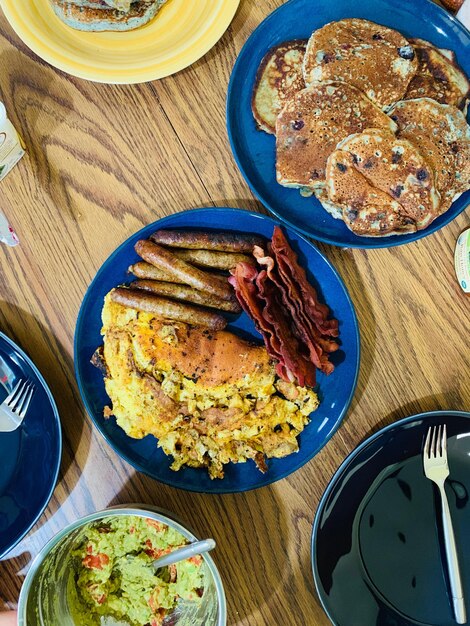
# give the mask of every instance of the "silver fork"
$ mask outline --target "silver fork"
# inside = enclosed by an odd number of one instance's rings
[[[447,457],[447,446],[446,425],[429,427],[423,451],[423,460],[425,476],[438,486],[442,502],[442,517],[447,564],[455,618],[458,624],[466,624],[466,611],[454,532],[447,498],[444,486],[449,473]]]
[[[29,407],[33,395],[35,390],[35,385],[30,381],[20,379],[6,399],[0,405],[0,432],[11,432],[15,430],[21,425]]]

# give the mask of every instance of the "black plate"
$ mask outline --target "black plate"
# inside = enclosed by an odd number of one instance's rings
[[[450,626],[455,624],[449,600],[438,492],[423,473],[422,450],[425,435],[430,425],[447,424],[450,475],[446,487],[457,542],[467,608],[470,613],[470,413],[437,411],[406,418],[381,430],[357,447],[339,468],[322,497],[314,522],[312,542],[312,563],[315,581],[322,604],[332,623],[338,626],[407,626],[419,624],[429,626]]]

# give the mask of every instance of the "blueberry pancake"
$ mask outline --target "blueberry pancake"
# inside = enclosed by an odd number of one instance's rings
[[[405,139],[397,138],[392,132],[382,129],[368,129],[363,132],[351,136],[341,142],[329,158],[327,168],[328,193],[330,201],[342,207],[347,223],[354,231],[354,211],[358,211],[357,218],[371,210],[375,211],[380,201],[380,210],[377,214],[383,221],[379,227],[379,232],[369,232],[360,234],[375,235],[393,234],[396,230],[391,231],[391,224],[400,219],[408,230],[426,228],[440,213],[440,196],[436,188],[434,173],[428,161],[419,150],[416,145]]]
[[[465,111],[470,94],[470,82],[456,62],[454,52],[438,49],[429,42],[422,40],[411,40],[415,49],[418,61],[418,69],[416,75],[412,78],[405,95],[404,99],[431,98],[442,104],[451,104]]]
[[[381,108],[386,108],[399,100],[403,99],[409,84],[416,72],[418,64],[413,46],[397,31],[365,20],[353,18],[330,23],[314,32],[308,42],[303,68],[305,81],[308,86],[314,81],[323,81],[327,80],[342,81],[353,85],[359,89]]]
[[[277,180],[282,186],[314,189],[325,185],[325,172],[327,159],[341,140],[368,127],[384,128],[393,132],[396,128],[395,122],[355,87],[343,82],[324,82],[313,84],[290,98],[278,118],[276,128],[276,164]]]
[[[422,98],[398,102],[389,113],[398,126],[398,136],[415,143],[431,165],[436,177],[436,185],[441,197],[441,212],[446,211],[457,197],[470,188],[470,128],[462,112],[454,106],[441,104],[429,98]]]
[[[253,114],[259,128],[271,134],[275,134],[276,120],[287,100],[297,92],[305,87],[302,71],[302,66],[307,40],[295,40],[283,43],[269,50],[263,59],[258,70],[252,97],[252,108]]]
[[[328,195],[319,198],[324,208],[334,216],[342,219],[348,228],[358,236],[385,236],[415,232],[417,229],[415,221],[404,213],[402,206],[388,194],[378,189],[361,174],[355,166],[354,156],[346,151],[337,150],[331,156],[328,162],[330,171],[328,191],[334,201],[330,199]]]

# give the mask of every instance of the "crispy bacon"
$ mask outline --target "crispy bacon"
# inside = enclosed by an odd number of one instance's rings
[[[330,312],[329,307],[319,301],[317,293],[313,286],[308,281],[305,270],[298,262],[297,256],[290,246],[283,232],[277,225],[274,229],[271,246],[281,272],[286,281],[290,273],[291,284],[296,282],[302,295],[301,301],[305,309],[306,315],[314,321],[321,334],[333,337],[338,337],[339,333],[338,326],[338,322],[335,318],[328,319]]]
[[[339,345],[335,339],[338,335],[338,321],[330,316],[329,306],[320,302],[315,288],[309,283],[304,269],[299,265],[296,254],[290,246],[281,229],[276,226],[267,252],[258,246],[254,246],[254,255],[258,262],[258,269],[243,262],[236,266],[229,281],[234,286],[237,297],[242,307],[254,322],[257,329],[263,337],[268,352],[277,362],[276,370],[280,378],[288,382],[296,381],[300,386],[315,386],[315,367],[329,375],[335,368],[329,360],[329,354],[338,349]]]
[[[271,357],[278,362],[276,369],[279,376],[284,380],[288,382],[298,381],[301,386],[315,384],[315,368],[311,366],[307,358],[301,352],[301,345],[292,331],[289,318],[285,316],[283,307],[278,299],[275,287],[268,279],[268,274],[263,269],[260,273],[251,265],[240,262],[232,272],[232,277],[228,279],[235,288],[237,297],[242,307],[253,321],[257,329],[263,337],[267,350]]]
[[[259,296],[256,281],[259,272],[252,266],[242,262],[237,265],[232,271],[232,275],[229,279],[229,281],[235,289],[236,296],[243,309],[253,321],[256,328],[263,338],[269,355],[277,361],[281,361],[281,354],[275,350],[272,340],[275,335],[275,330],[271,324],[263,318],[263,306]]]
[[[328,354],[337,350],[339,346],[337,342],[329,336],[322,336],[318,321],[307,313],[303,295],[300,287],[292,273],[289,265],[279,254],[276,259],[265,254],[263,250],[255,247],[254,254],[260,264],[266,266],[269,277],[279,290],[284,307],[289,311],[296,335],[307,348],[311,362],[319,369],[328,374],[332,372],[334,368],[328,359]],[[333,320],[334,324],[330,324],[331,320],[324,319],[328,326],[328,333],[337,332],[337,321]],[[294,254],[292,250],[288,249]]]
[[[321,368],[321,359],[322,353],[317,344],[312,342],[306,328],[300,323],[300,315],[298,309],[298,303],[295,302],[295,297],[299,295],[291,292],[294,290],[288,290],[287,286],[282,282],[275,268],[274,259],[259,248],[254,248],[254,255],[260,265],[266,266],[268,277],[277,288],[281,296],[282,302],[285,308],[290,314],[290,319],[294,326],[297,335],[303,342],[309,350],[310,360],[316,367]]]
[[[279,298],[279,293],[274,283],[270,280],[267,272],[263,269],[258,275],[256,282],[259,292],[259,297],[264,301],[263,318],[271,324],[275,330],[272,340],[276,350],[281,356],[277,372],[282,379],[292,382],[296,379],[300,386],[315,386],[315,369],[303,352],[302,346],[295,335],[288,315]]]

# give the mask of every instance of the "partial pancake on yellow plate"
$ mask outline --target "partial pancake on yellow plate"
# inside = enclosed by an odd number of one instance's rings
[[[49,0],[2,0],[1,6],[9,22],[20,38],[39,56],[52,65],[72,75],[97,82],[125,84],[145,82],[165,77],[179,71],[195,62],[212,48],[229,26],[239,4],[238,0],[168,0],[153,20],[143,27],[127,32],[80,32],[66,25],[55,15]]]

